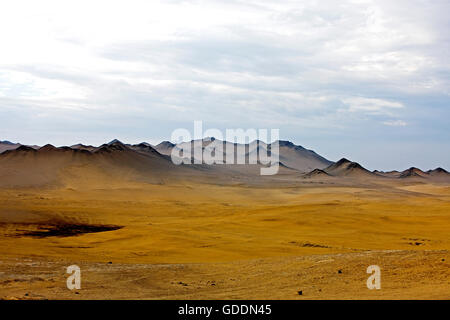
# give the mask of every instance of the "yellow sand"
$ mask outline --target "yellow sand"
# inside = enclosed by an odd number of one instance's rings
[[[129,182],[81,181],[66,179],[64,188],[50,189],[0,190],[0,210],[8,223],[0,224],[0,284],[0,297],[8,298],[20,296],[31,290],[39,297],[54,298],[289,298],[450,298],[449,250],[450,246],[450,186],[443,184],[401,184],[392,182],[365,186],[361,184],[338,187],[331,184],[303,184],[273,188],[267,185],[258,187],[226,186],[185,182],[169,185],[154,185]],[[38,238],[20,236],[21,230],[35,227],[16,223],[55,220],[73,223],[120,225],[123,229],[75,236]],[[76,296],[65,288],[64,266],[71,264],[85,265],[96,270],[91,276],[91,291],[86,289]],[[365,288],[366,267],[374,262],[385,265],[389,281],[380,292],[375,293]],[[19,276],[36,275],[36,270],[22,265],[26,262],[48,263],[47,278],[37,282],[7,281]],[[108,269],[110,279],[121,278],[109,285],[99,266],[106,266],[110,261],[115,269]],[[315,294],[298,297],[295,289],[301,285]],[[166,264],[184,267],[172,273],[160,266]],[[223,287],[205,283],[214,278],[221,279]],[[180,289],[176,282],[186,279],[191,284]],[[120,265],[136,268],[128,273],[119,269]],[[345,276],[338,277],[337,268],[348,269]],[[157,277],[148,275],[153,264]],[[57,261],[58,269],[52,269],[51,261]],[[17,272],[17,264],[22,264],[21,272]],[[49,286],[49,278],[58,281]],[[232,278],[240,278],[238,284]],[[415,269],[420,276],[414,277]]]

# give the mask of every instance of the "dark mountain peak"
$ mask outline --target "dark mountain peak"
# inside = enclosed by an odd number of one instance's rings
[[[335,166],[341,166],[345,164],[348,164],[353,163],[351,161],[345,158],[340,159],[337,163],[336,161]]]
[[[70,147],[75,149],[84,148],[96,148],[91,145],[86,145],[79,143],[71,146]]]
[[[350,162],[347,167],[349,169],[363,169],[365,170],[359,163],[355,162]]]
[[[400,174],[400,178],[415,177],[420,177],[422,178],[428,174],[424,172],[418,168],[414,167],[412,167],[410,168],[405,170]]]
[[[118,147],[117,146],[121,147],[125,147],[127,146],[120,141],[116,141],[112,143],[107,144],[110,146],[114,146]]]
[[[80,143],[75,145],[70,146],[71,149],[77,151],[83,151],[94,152],[97,148],[91,145],[84,145]]]
[[[17,149],[13,150],[10,151],[18,151],[31,152],[35,152],[37,151],[33,148],[25,145],[23,145],[19,146]]]
[[[285,141],[279,140],[278,142],[280,147],[286,147],[299,151],[306,151],[315,153],[314,151],[310,150],[307,149],[300,145],[296,145],[293,143],[289,141]]]
[[[402,172],[406,173],[411,172],[409,173],[425,174],[427,174],[420,169],[416,167],[412,167]]]
[[[0,141],[1,144],[11,145],[15,145],[16,144],[9,141],[5,140],[4,141]]]
[[[121,142],[118,140],[116,139],[107,144],[102,144],[104,145],[100,146],[96,152],[103,152],[122,151],[129,150],[129,148]]]
[[[117,144],[118,143],[124,145],[121,141],[117,139],[113,139],[113,140],[106,144],[110,145]]]
[[[450,173],[444,169],[440,167],[436,168],[432,170],[427,171],[428,174],[433,175],[449,175]]]
[[[147,143],[140,143],[136,145],[133,145],[140,148],[145,148],[152,147]]]
[[[323,170],[319,169],[314,169],[314,170],[306,174],[305,177],[309,177],[322,176],[330,176],[330,174],[329,174]]]
[[[353,162],[345,158],[342,158],[342,159],[335,163],[324,169],[324,171],[328,173],[328,174],[342,176],[357,176],[363,174],[367,176],[377,176],[377,174],[371,172],[366,169],[358,163],[357,162]]]
[[[171,148],[175,146],[175,144],[174,144],[169,141],[163,141],[156,146],[156,147],[160,147]]]
[[[148,152],[158,154],[160,153],[157,150],[147,143],[139,143],[141,144],[133,145],[131,148],[138,151]]]
[[[56,147],[50,144],[46,144],[46,145],[38,149],[40,151],[51,151],[57,149]]]
[[[61,152],[76,152],[80,151],[80,149],[74,148],[68,146],[56,147],[50,144],[48,144],[38,149],[37,151],[41,153]]]
[[[291,147],[295,146],[292,142],[283,140],[279,140],[278,142],[280,147],[282,146]]]

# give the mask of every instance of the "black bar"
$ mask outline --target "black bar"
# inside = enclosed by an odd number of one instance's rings
[[[132,300],[108,301],[81,301],[0,301],[0,309],[3,315],[9,314],[19,318],[24,315],[31,316],[43,316],[47,319],[53,317],[63,320],[66,316],[77,317],[83,320],[87,316],[91,319],[96,318],[100,319],[117,318],[128,320],[137,318],[148,319],[314,319],[326,316],[335,319],[354,317],[359,319],[378,318],[382,320],[386,317],[398,316],[402,319],[413,317],[423,314],[429,319],[446,319],[450,308],[450,301],[400,301],[383,300],[379,301],[278,301],[242,300],[224,301],[210,300],[198,301],[160,301],[156,300],[136,301]]]

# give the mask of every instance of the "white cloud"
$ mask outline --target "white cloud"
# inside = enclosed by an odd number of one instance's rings
[[[405,121],[401,120],[387,120],[389,121],[384,121],[383,124],[389,126],[398,126],[403,127],[407,125],[407,123]]]
[[[363,112],[369,114],[391,114],[393,109],[399,109],[405,107],[402,103],[380,99],[369,98],[359,97],[353,97],[349,98],[342,99],[342,102],[349,106],[348,111],[353,112]]]

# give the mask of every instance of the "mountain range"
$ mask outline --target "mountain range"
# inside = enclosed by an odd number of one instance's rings
[[[209,138],[200,141],[192,141],[177,145],[165,140],[155,146],[145,142],[137,144],[125,144],[116,139],[97,147],[89,145],[78,144],[67,147],[58,147],[48,144],[41,147],[24,145],[7,141],[0,141],[0,186],[29,186],[59,184],[68,177],[79,179],[92,179],[99,176],[109,179],[122,179],[154,183],[164,183],[172,180],[177,181],[203,179],[218,181],[232,181],[242,179],[254,179],[259,174],[259,170],[263,165],[258,157],[258,151],[271,152],[271,144],[256,140],[248,144],[232,143]],[[441,168],[425,171],[413,167],[401,172],[396,171],[384,172],[376,170],[372,172],[357,163],[344,158],[336,162],[331,161],[312,151],[288,141],[279,141],[279,168],[278,176],[300,179],[316,180],[337,178],[414,180],[431,179],[438,181],[443,180],[450,180],[450,175],[446,170]],[[198,151],[212,152],[216,144],[223,145],[223,154],[218,156],[225,164],[208,165],[195,158]],[[191,155],[182,155],[198,162],[193,165],[175,165],[170,156],[174,148],[180,148],[190,143],[192,147]],[[237,160],[236,151],[240,148],[245,152],[240,164],[229,164],[227,155],[231,149],[235,151],[235,161]],[[253,164],[246,164],[252,158],[258,161]]]

